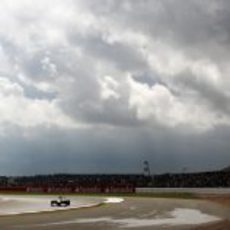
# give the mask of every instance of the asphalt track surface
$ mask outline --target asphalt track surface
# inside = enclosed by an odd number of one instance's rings
[[[210,201],[195,199],[188,200],[182,199],[177,199],[147,198],[130,197],[126,198],[124,202],[115,204],[108,204],[97,207],[72,210],[50,212],[33,214],[25,214],[0,217],[0,229],[12,230],[17,229],[54,230],[73,230],[77,229],[84,230],[92,230],[96,229],[103,230],[107,229],[111,230],[126,229],[140,230],[157,229],[157,230],[168,229],[172,230],[177,229],[214,229],[227,230],[229,226],[226,229],[223,224],[222,224],[222,228],[218,228],[219,223],[225,223],[230,221],[230,210],[229,206],[224,206],[220,204]],[[172,225],[140,226],[132,226],[131,228],[116,222],[107,221],[106,218],[111,218],[114,220],[135,219],[133,220],[153,219],[175,209],[176,208],[182,209],[198,210],[209,215],[215,216],[222,219],[215,222],[199,225],[192,224],[186,225],[178,225],[172,226]],[[74,220],[84,220],[82,223]],[[212,228],[215,224],[217,228]]]

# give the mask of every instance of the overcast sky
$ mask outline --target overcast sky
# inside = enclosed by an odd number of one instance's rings
[[[148,160],[151,166],[152,173],[214,170],[230,165],[230,1],[226,0],[135,0],[41,0],[37,1],[25,0],[0,0],[0,175],[28,175],[63,172],[70,173],[142,173],[143,160]]]

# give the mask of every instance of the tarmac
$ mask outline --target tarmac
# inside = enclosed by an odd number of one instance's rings
[[[129,197],[125,197],[123,202],[119,203],[109,203],[94,207],[78,209],[62,210],[51,212],[46,212],[30,214],[25,214],[5,216],[0,216],[0,229],[12,230],[17,229],[54,230],[73,230],[77,229],[86,230],[116,230],[120,229],[147,230],[149,229],[154,230],[176,230],[190,229],[199,230],[217,230],[229,230],[230,216],[230,207],[214,202],[206,200],[194,199],[149,198]]]

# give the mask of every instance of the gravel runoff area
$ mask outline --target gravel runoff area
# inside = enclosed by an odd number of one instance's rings
[[[63,210],[52,212],[44,212],[33,214],[27,214],[3,216],[0,217],[0,229],[15,229],[60,230],[58,229],[67,230],[77,229],[86,230],[90,230],[99,229],[103,230],[108,229],[112,230],[119,229],[127,229],[142,230],[155,229],[159,230],[164,229],[168,229],[172,230],[177,229],[208,230],[230,230],[230,207],[226,201],[230,201],[230,197],[226,197],[225,200],[217,198],[216,195],[214,200],[212,196],[207,198],[212,200],[198,199],[145,198],[135,197],[126,197],[123,202],[116,202],[89,208]],[[85,202],[89,197],[78,197]]]

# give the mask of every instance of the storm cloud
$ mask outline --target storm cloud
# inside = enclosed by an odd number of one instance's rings
[[[0,134],[1,151],[0,173],[8,175],[65,172],[88,173],[101,173],[142,172],[142,160],[149,160],[153,173],[179,171],[185,167],[192,171],[217,169],[226,166],[230,161],[229,147],[230,125],[230,75],[229,60],[230,29],[229,25],[230,4],[227,0],[215,1],[181,0],[147,1],[116,0],[82,1],[41,0],[35,3],[28,0],[3,0],[0,4]]]

